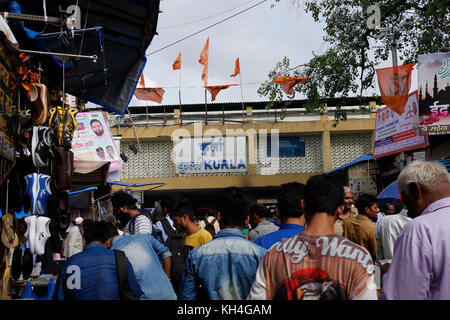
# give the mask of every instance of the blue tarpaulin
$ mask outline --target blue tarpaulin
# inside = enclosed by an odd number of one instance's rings
[[[338,170],[340,170],[357,163],[364,161],[373,160],[377,160],[373,158],[373,155],[364,155],[362,156],[357,158],[352,161],[341,166],[330,171],[326,172],[326,174],[328,174],[334,172]]]

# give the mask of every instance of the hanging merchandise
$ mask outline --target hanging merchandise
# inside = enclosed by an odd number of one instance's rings
[[[403,112],[408,99],[411,82],[412,69],[416,63],[412,63],[400,66],[376,69],[381,96],[382,101],[392,110],[401,116]]]
[[[29,241],[30,245],[30,250],[31,254],[43,255],[45,251],[45,244],[48,239],[51,235],[49,228],[50,223],[51,219],[47,217],[43,216],[32,215],[24,219],[27,224],[27,231],[25,235]]]
[[[47,175],[41,174],[33,173],[25,176],[25,179],[27,184],[26,188],[25,193],[30,199],[31,203],[31,213],[34,215],[42,215],[46,214],[47,204],[48,197],[52,194],[50,186],[50,181],[51,177]]]

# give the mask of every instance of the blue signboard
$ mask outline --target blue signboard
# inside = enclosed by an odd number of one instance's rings
[[[305,139],[302,137],[279,137],[279,143],[278,141],[279,149],[279,158],[294,157],[305,157]],[[267,156],[272,157],[271,137],[267,136]]]

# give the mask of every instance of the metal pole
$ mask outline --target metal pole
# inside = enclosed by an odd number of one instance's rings
[[[205,87],[205,114],[206,118],[205,125],[208,125],[208,121],[207,106],[207,94],[206,90],[207,91]]]
[[[245,122],[245,110],[244,105],[243,92],[243,88],[242,83],[241,72],[239,75],[240,80],[241,94],[242,103],[243,117],[243,125]]]
[[[80,58],[93,59],[95,63],[97,61],[98,57],[97,55],[88,56],[82,55],[78,55],[62,53],[47,52],[28,50],[19,50],[19,52],[22,52],[35,54],[48,55],[59,56],[76,58]]]
[[[179,92],[179,96],[180,112],[180,124],[182,127],[183,123],[182,108],[181,101],[181,67],[180,70],[180,79]]]

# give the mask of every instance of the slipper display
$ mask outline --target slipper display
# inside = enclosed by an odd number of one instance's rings
[[[33,127],[32,142],[31,153],[33,161],[34,166],[39,168],[40,167],[46,167],[48,164],[50,149],[52,145],[51,136],[51,129],[47,127],[41,126]]]
[[[47,120],[49,98],[49,94],[47,88],[44,84],[38,83],[30,83],[29,88],[30,100],[33,104],[31,110],[31,116],[34,121],[38,124],[44,124]]]
[[[1,239],[3,244],[6,248],[10,248],[15,247],[18,245],[18,238],[13,228],[13,216],[9,213],[2,216],[2,226]]]
[[[33,257],[30,251],[31,250],[27,248],[24,252],[22,258],[22,270],[23,280],[26,280],[30,278],[33,268]]]
[[[21,274],[22,274],[22,250],[20,247],[16,247],[14,251],[12,257],[11,275],[14,280],[18,280],[19,279]]]
[[[42,174],[32,173],[33,174],[26,175],[25,178],[27,185],[25,193],[30,198],[32,206],[31,211],[32,214],[44,215],[46,213],[47,203],[48,198],[51,194],[50,183],[50,176]]]
[[[28,240],[30,245],[30,252],[35,255],[35,242],[34,240],[36,236],[37,215],[33,215],[25,218],[25,222],[27,223],[27,230],[25,234],[25,236]]]
[[[40,215],[37,219],[36,229],[35,242],[35,247],[34,247],[36,255],[43,255],[45,251],[45,244],[47,240],[51,235],[49,230],[49,226],[51,219],[47,217],[41,216]],[[31,269],[30,272],[31,274]]]

